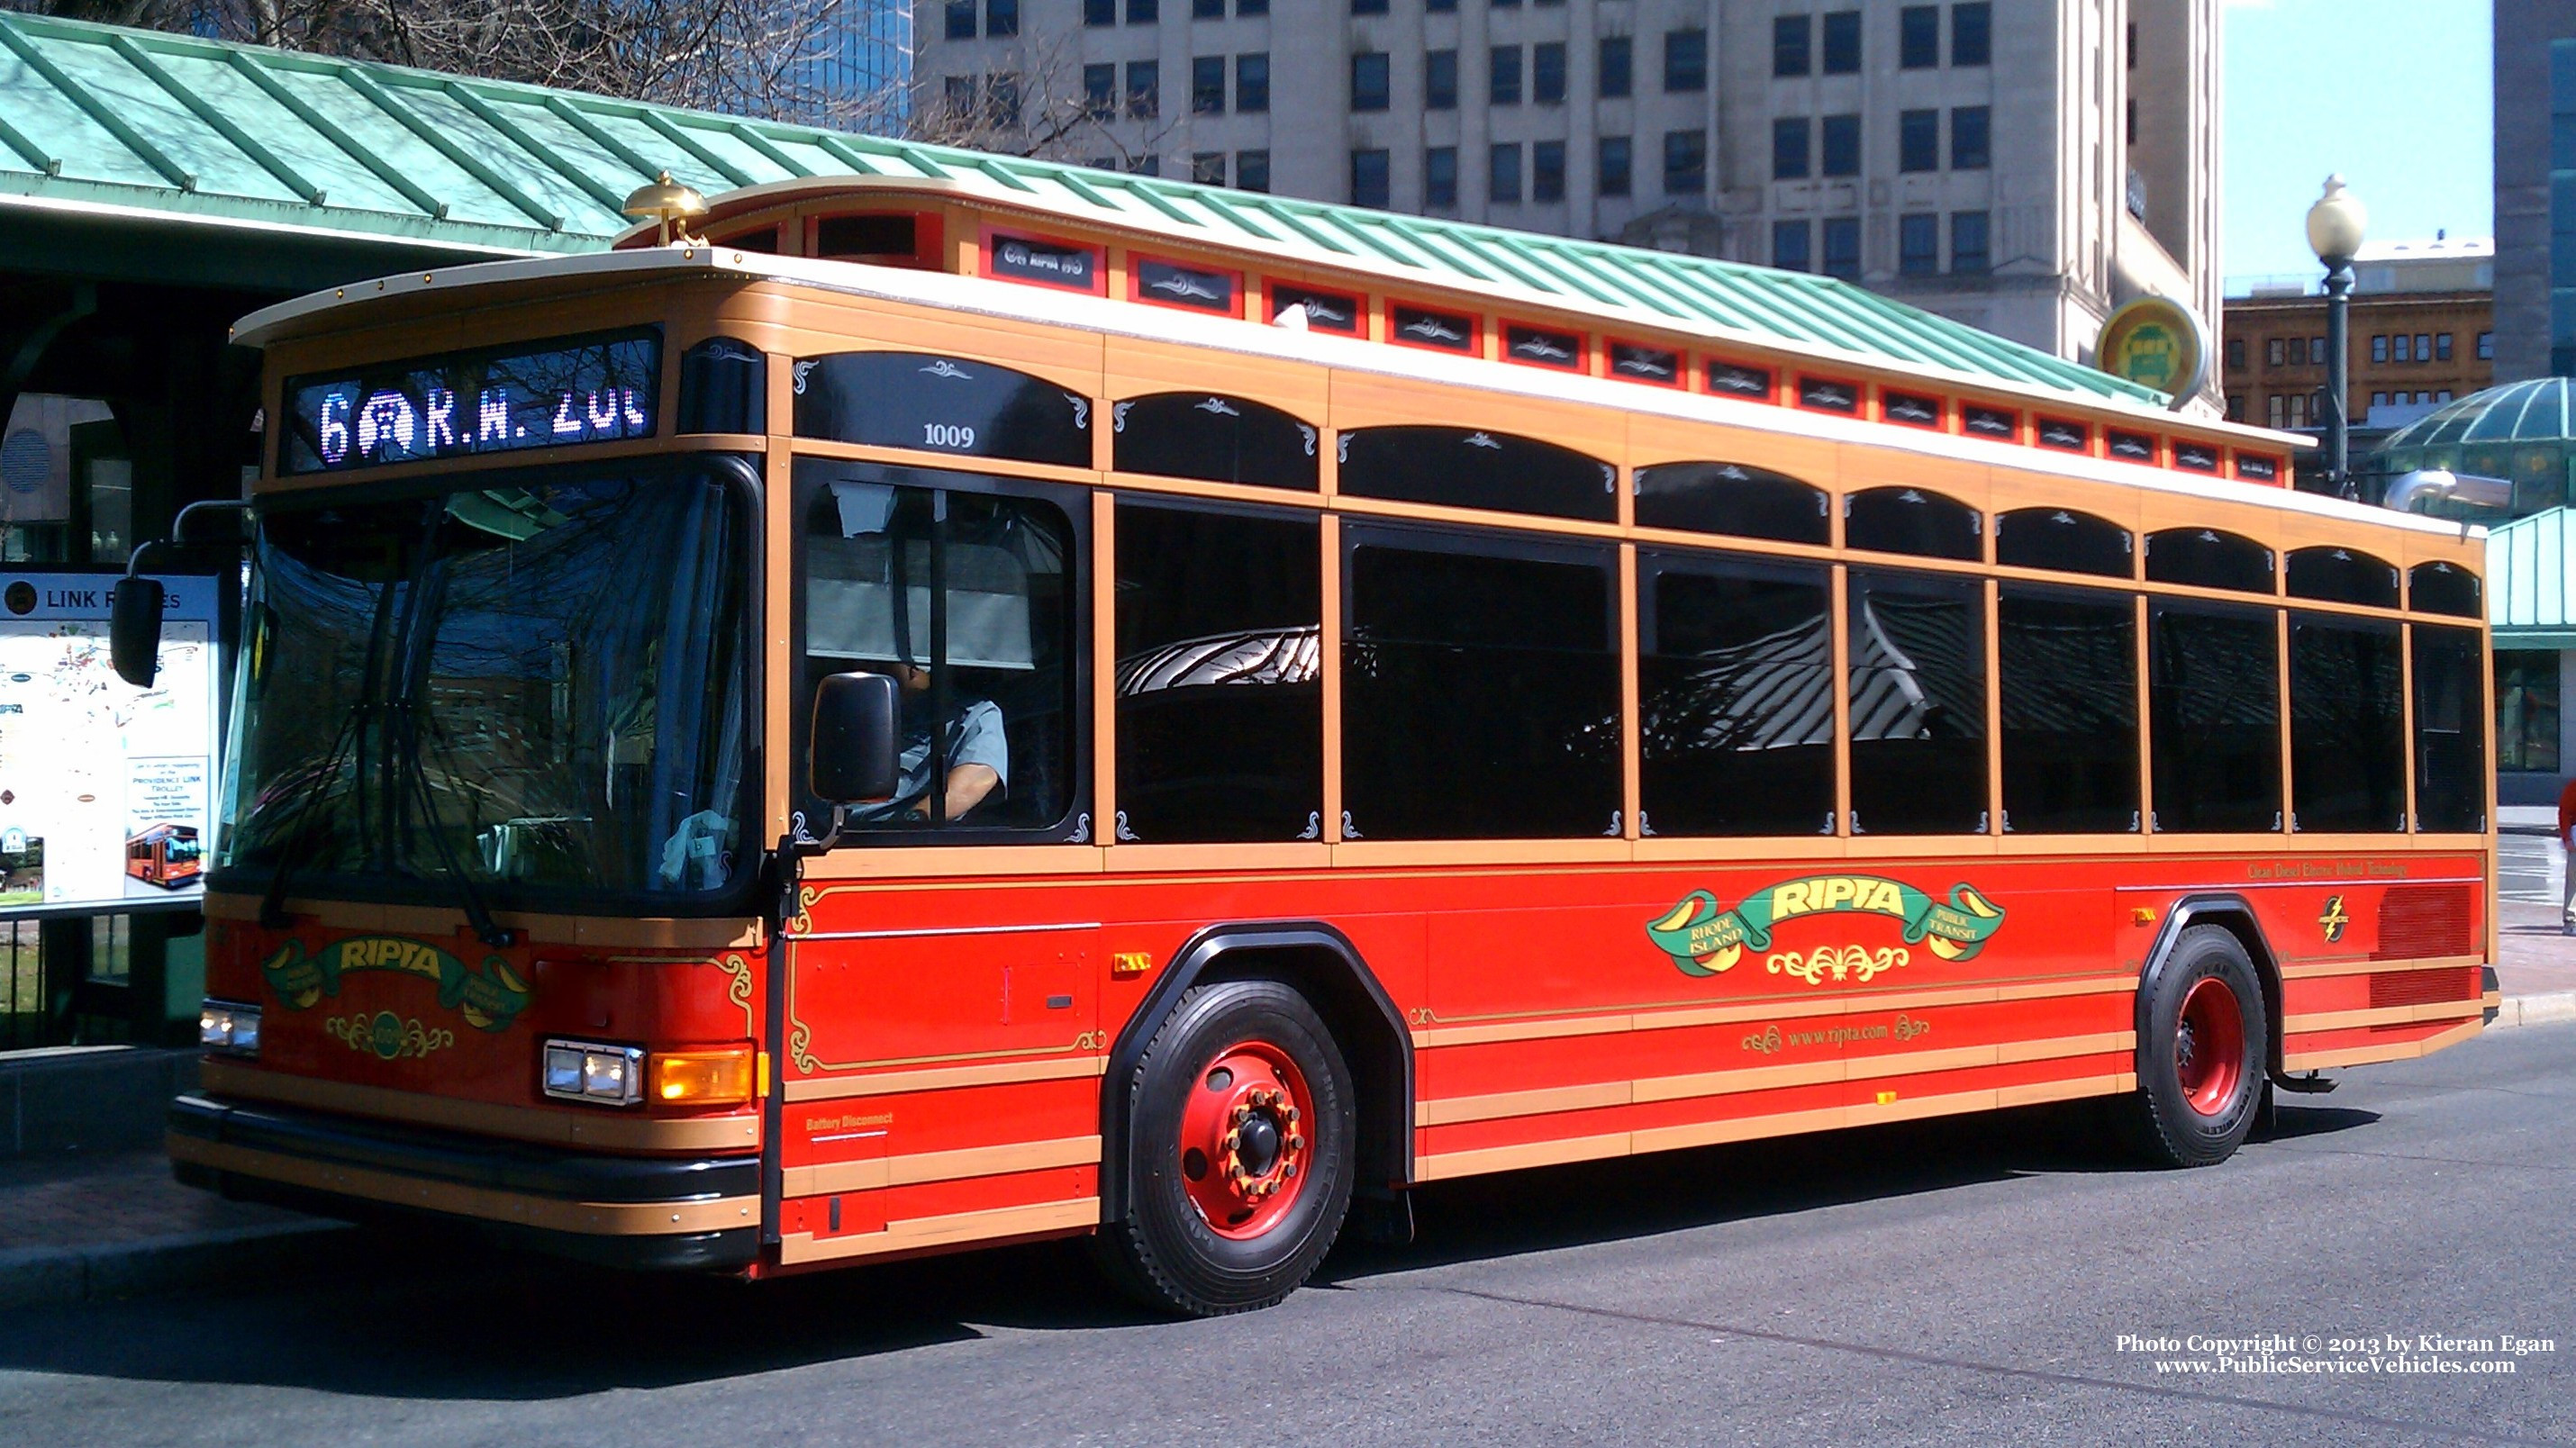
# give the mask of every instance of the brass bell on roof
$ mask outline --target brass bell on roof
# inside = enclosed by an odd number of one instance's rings
[[[691,187],[675,182],[670,172],[665,169],[653,183],[635,189],[624,201],[623,214],[631,218],[657,220],[659,224],[658,244],[668,245],[674,238],[675,226],[681,241],[689,243],[686,222],[707,214],[709,207],[703,195]]]

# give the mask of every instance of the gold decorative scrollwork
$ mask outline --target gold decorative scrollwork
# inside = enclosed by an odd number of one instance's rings
[[[713,963],[730,977],[727,989],[728,1000],[743,1010],[745,1018],[745,1034],[757,1037],[759,1033],[752,1002],[753,976],[750,964],[739,952],[729,952]]]
[[[1775,1024],[1765,1027],[1762,1031],[1744,1036],[1740,1044],[1742,1049],[1766,1055],[1775,1054],[1782,1049],[1782,1036]]]
[[[1106,1049],[1108,1043],[1107,1032],[1098,1030],[1088,1030],[1077,1035],[1072,1044],[1071,1049],[1082,1051],[1093,1051]]]
[[[821,1064],[810,1052],[811,1029],[802,1022],[795,1022],[788,1041],[789,1054],[796,1069],[801,1073],[812,1073],[819,1069]]]
[[[1794,951],[1768,956],[1765,969],[1770,973],[1788,975],[1814,987],[1828,977],[1837,982],[1848,980],[1866,983],[1880,974],[1910,962],[1910,952],[1902,947],[1885,947],[1874,951],[1860,945],[1819,946],[1803,957]]]
[[[422,1058],[456,1043],[452,1031],[442,1027],[427,1027],[417,1018],[403,1019],[386,1010],[371,1014],[360,1010],[348,1016],[327,1018],[324,1022],[324,1032],[354,1050],[370,1053],[385,1061],[407,1058]]]
[[[812,885],[800,884],[797,891],[798,909],[797,914],[784,923],[783,933],[793,936],[807,934],[812,930],[811,909],[821,896],[821,892]]]

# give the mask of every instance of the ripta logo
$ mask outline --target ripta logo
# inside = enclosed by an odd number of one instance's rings
[[[1927,946],[1940,960],[1963,961],[1974,957],[2003,923],[2005,912],[1965,882],[1954,886],[1946,903],[1913,886],[1880,877],[1828,875],[1799,878],[1755,891],[1730,910],[1707,890],[1695,891],[1646,927],[1650,940],[1690,976],[1712,976],[1735,967],[1746,948],[1769,951],[1774,927],[1782,921],[1818,914],[1868,913],[1898,920],[1903,944]],[[1823,947],[1814,958],[1773,956],[1768,968],[1817,984],[1827,969],[1839,981],[1853,968],[1847,957],[1862,957],[1860,980],[1903,962],[1905,950],[1870,952],[1854,947]]]
[[[435,984],[439,1006],[457,1011],[475,1028],[492,1033],[506,1030],[532,999],[532,991],[499,956],[487,956],[479,968],[470,966],[451,953],[421,942],[386,935],[345,939],[308,956],[301,942],[290,940],[260,966],[262,976],[288,1009],[307,1009],[326,997],[337,997],[342,976],[360,971],[388,971],[415,976]]]

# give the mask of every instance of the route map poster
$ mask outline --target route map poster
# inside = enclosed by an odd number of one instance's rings
[[[162,577],[167,596],[157,678],[148,691],[124,683],[110,665],[108,623],[114,575],[0,573],[0,918],[95,909],[126,910],[192,905],[200,898],[211,846],[216,731],[215,578]]]

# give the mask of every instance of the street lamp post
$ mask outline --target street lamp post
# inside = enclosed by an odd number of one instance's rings
[[[2348,376],[2349,364],[2348,320],[2349,298],[2356,280],[2350,263],[2362,244],[2368,211],[2348,190],[2342,175],[2331,175],[2325,182],[2323,194],[2306,215],[2306,232],[2312,248],[2325,268],[2327,377],[2323,413],[2327,483],[2338,496],[2355,498],[2357,490],[2349,468]]]

